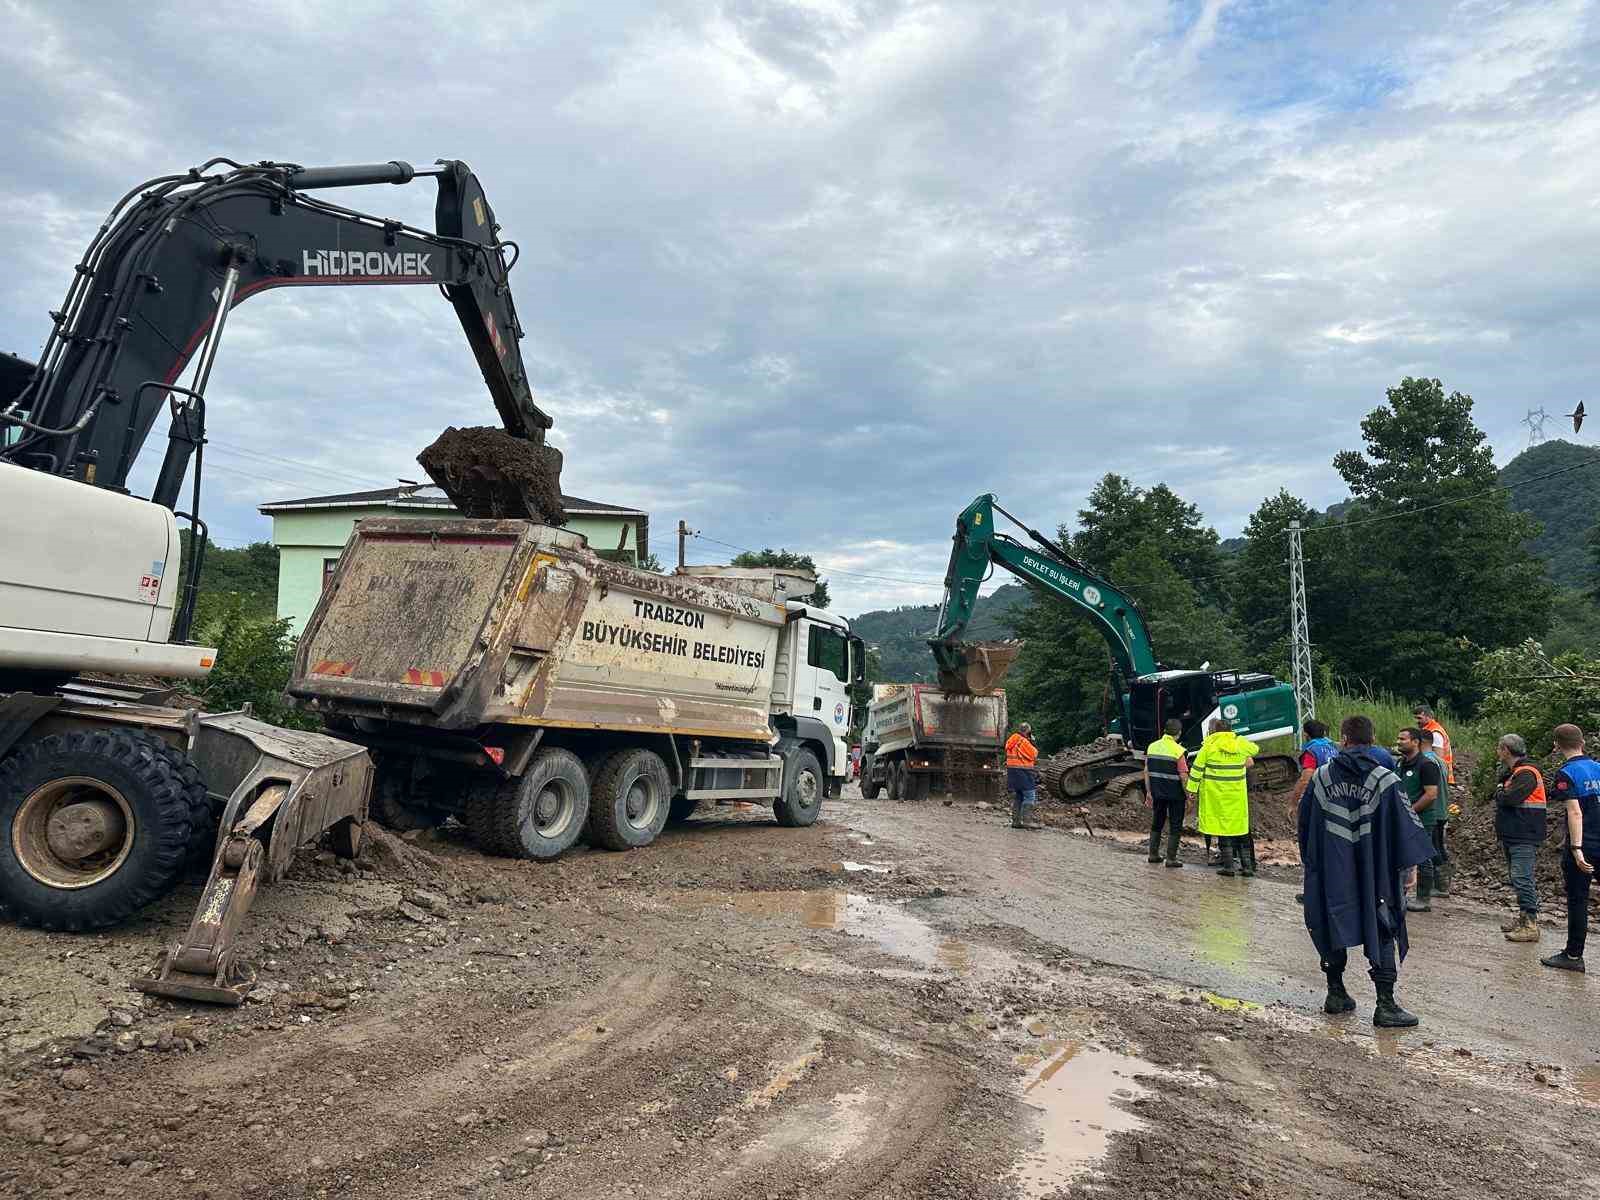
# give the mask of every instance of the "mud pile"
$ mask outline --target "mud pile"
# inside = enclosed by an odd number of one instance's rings
[[[494,427],[449,427],[417,457],[418,463],[464,515],[475,518],[529,520],[548,525],[564,524],[566,517],[560,487],[562,456],[557,448],[516,437]]]

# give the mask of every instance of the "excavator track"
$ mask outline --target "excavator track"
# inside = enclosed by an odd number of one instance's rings
[[[1091,743],[1069,748],[1045,760],[1040,764],[1040,773],[1048,795],[1063,802],[1078,799],[1101,787],[1104,780],[1104,770],[1121,759],[1131,759],[1130,752],[1121,740],[1114,738],[1101,738]]]

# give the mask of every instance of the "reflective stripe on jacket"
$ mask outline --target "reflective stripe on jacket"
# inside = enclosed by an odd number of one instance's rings
[[[1039,753],[1032,742],[1019,732],[1011,734],[1005,745],[1006,764],[1008,768],[1034,768]]]
[[[1200,833],[1216,836],[1242,836],[1249,832],[1248,790],[1246,780],[1247,763],[1260,751],[1257,745],[1231,731],[1209,734],[1191,766],[1186,790],[1197,795],[1197,827]]]
[[[1180,763],[1184,760],[1185,752],[1181,744],[1169,736],[1164,736],[1147,746],[1145,764],[1149,779],[1150,799],[1154,802],[1180,800],[1184,798],[1185,791]]]

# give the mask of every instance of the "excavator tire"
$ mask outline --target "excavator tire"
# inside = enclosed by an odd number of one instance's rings
[[[20,923],[61,931],[81,931],[116,924],[167,892],[178,882],[191,855],[195,804],[192,779],[176,766],[166,744],[144,732],[97,729],[50,736],[25,744],[0,761],[0,908]]]
[[[665,762],[651,749],[637,748],[616,751],[605,758],[592,776],[588,820],[591,844],[607,849],[621,851],[644,846],[653,842],[667,823],[671,806],[672,782]]]
[[[220,813],[212,804],[199,768],[184,752],[164,742],[158,742],[161,750],[179,776],[191,816],[191,829],[189,849],[189,864],[209,871],[216,841]]]

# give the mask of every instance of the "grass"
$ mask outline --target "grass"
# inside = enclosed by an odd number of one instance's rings
[[[1412,702],[1385,692],[1350,692],[1336,686],[1317,688],[1316,705],[1318,718],[1328,724],[1331,737],[1337,742],[1339,722],[1347,716],[1361,713],[1368,716],[1374,721],[1377,745],[1393,746],[1400,729],[1413,725]],[[1436,708],[1436,718],[1450,734],[1453,746],[1470,746],[1493,745],[1496,735],[1480,722],[1458,716],[1445,707]]]

